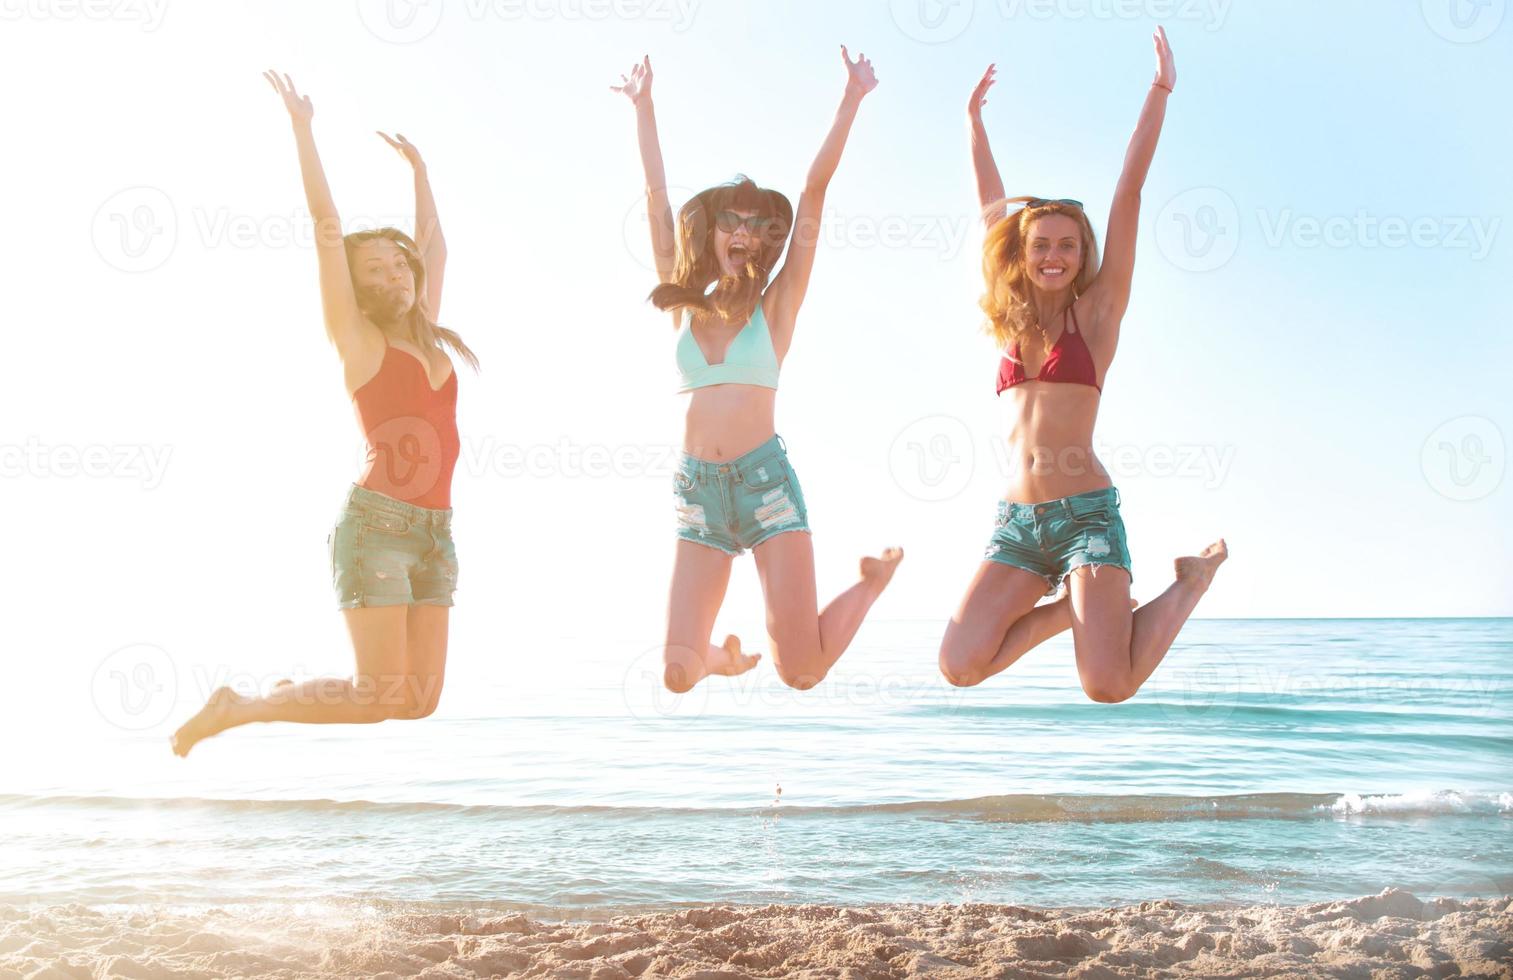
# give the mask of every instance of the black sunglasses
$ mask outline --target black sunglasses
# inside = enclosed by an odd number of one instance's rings
[[[743,218],[739,213],[728,210],[721,210],[715,214],[716,225],[721,231],[731,233],[744,224],[751,233],[760,234],[768,225],[773,223],[775,219],[769,216],[752,215]]]
[[[1080,209],[1083,208],[1082,202],[1072,199],[1051,199],[1033,198],[1024,205],[1028,208],[1035,208],[1050,204],[1059,204],[1073,206]]]

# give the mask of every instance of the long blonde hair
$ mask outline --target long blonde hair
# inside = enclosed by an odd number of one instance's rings
[[[432,319],[426,308],[425,266],[417,245],[406,233],[391,227],[347,233],[343,239],[349,266],[353,271],[353,284],[360,310],[371,319],[377,319],[377,311],[355,278],[355,251],[363,245],[379,239],[391,241],[404,255],[414,274],[416,300],[404,319],[411,335],[410,339],[422,350],[428,350],[441,343],[449,347],[475,370],[479,370],[479,362],[476,356],[455,331],[441,326]]]
[[[1038,218],[1053,214],[1063,214],[1075,220],[1081,230],[1082,252],[1080,269],[1071,287],[1074,298],[1083,294],[1097,277],[1099,256],[1095,234],[1084,210],[1071,204],[1032,197],[1015,197],[996,202],[984,209],[984,214],[1002,213],[1009,204],[1024,204],[1022,208],[1007,214],[989,228],[983,247],[983,273],[987,288],[979,303],[987,318],[983,328],[1004,351],[1038,333],[1043,341],[1049,341],[1033,300],[1032,286],[1025,268],[1025,244],[1031,224]],[[1030,201],[1042,202],[1031,207]]]
[[[777,191],[762,188],[743,175],[730,182],[706,189],[687,201],[678,214],[675,263],[672,281],[659,284],[650,294],[649,299],[661,311],[676,311],[686,307],[717,313],[729,322],[750,317],[785,246],[793,219],[793,210],[787,198]],[[757,236],[758,247],[739,276],[724,276],[713,245],[716,214],[724,210],[750,211],[771,220]],[[718,282],[714,290],[706,295],[709,284]]]

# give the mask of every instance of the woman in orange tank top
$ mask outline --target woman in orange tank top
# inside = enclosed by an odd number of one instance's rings
[[[416,198],[416,239],[392,227],[344,235],[314,142],[311,99],[299,95],[288,75],[264,74],[282,99],[292,121],[307,201],[314,222],[326,334],[342,363],[346,388],[368,445],[366,467],[350,489],[328,542],[333,585],[354,646],[356,668],[351,678],[321,678],[296,684],[281,680],[267,695],[248,695],[223,686],[171,737],[173,751],[183,757],[202,739],[250,722],[362,723],[426,717],[436,709],[443,681],[450,609],[457,578],[457,558],[451,535],[450,483],[460,446],[456,426],[457,376],[445,346],[477,369],[477,359],[456,333],[436,324],[446,253],[425,165],[417,149],[404,138],[379,134],[412,165]]]

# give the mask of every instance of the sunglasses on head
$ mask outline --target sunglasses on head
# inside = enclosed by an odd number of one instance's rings
[[[774,221],[774,217],[754,215],[745,217],[736,212],[728,210],[721,210],[715,214],[716,225],[721,231],[729,233],[733,232],[743,225],[753,234],[759,234]]]
[[[1082,202],[1072,199],[1050,199],[1034,198],[1025,203],[1025,207],[1030,208],[1034,208],[1052,204],[1058,204],[1072,206],[1079,208],[1083,208]]]

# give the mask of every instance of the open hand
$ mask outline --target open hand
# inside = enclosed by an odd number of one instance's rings
[[[846,46],[842,45],[841,50],[848,72],[847,90],[861,95],[865,95],[876,87],[877,81],[871,62],[866,58],[864,53],[860,53],[856,61],[850,59]]]
[[[272,70],[264,71],[264,76],[283,100],[286,108],[293,120],[297,122],[309,122],[313,117],[313,104],[308,96],[299,96],[289,76],[285,74],[280,77],[278,73]]]
[[[638,105],[642,99],[650,97],[653,73],[648,54],[641,63],[633,67],[629,79],[623,73],[620,77],[622,84],[618,86],[611,86],[612,91],[624,93],[633,103]]]
[[[995,83],[996,64],[990,64],[971,94],[968,108],[969,116],[974,119],[979,119],[982,107],[986,104],[986,91]]]
[[[1173,55],[1163,28],[1158,26],[1153,36],[1157,60],[1157,70],[1155,84],[1163,86],[1170,90],[1174,90],[1176,77]]]
[[[423,170],[425,165],[418,149],[401,134],[396,134],[397,139],[378,130],[378,135],[403,156],[415,170]]]

